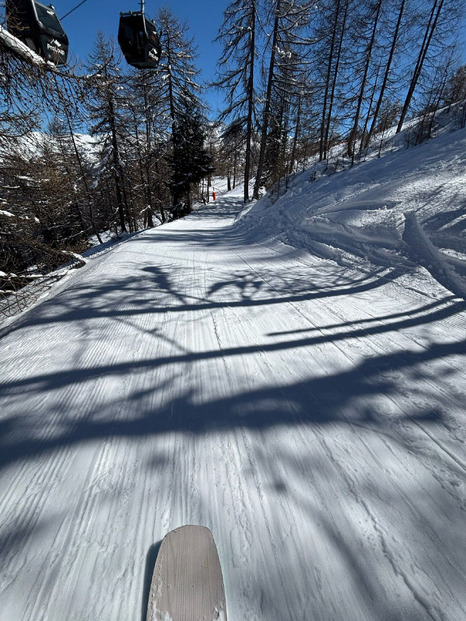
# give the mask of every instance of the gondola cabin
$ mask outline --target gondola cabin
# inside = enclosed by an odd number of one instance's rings
[[[57,65],[64,65],[67,61],[69,41],[53,6],[47,6],[35,0],[5,0],[5,5],[8,31],[23,42],[31,49],[45,59]]]
[[[127,62],[134,67],[141,69],[156,69],[159,63],[162,51],[159,37],[155,25],[150,20],[146,18],[143,12],[130,12],[126,13],[121,13],[118,34],[118,40],[120,47]]]

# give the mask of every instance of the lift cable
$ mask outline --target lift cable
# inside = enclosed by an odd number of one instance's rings
[[[60,18],[62,20],[69,16],[72,13],[85,3],[88,0],[82,0],[82,1]]]
[[[81,6],[86,2],[89,0],[83,0],[79,3],[59,19],[63,20],[67,17]],[[145,12],[145,0],[140,0],[141,8],[141,12],[144,16]]]

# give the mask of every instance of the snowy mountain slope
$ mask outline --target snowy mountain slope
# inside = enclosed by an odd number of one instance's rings
[[[260,222],[259,227],[275,236],[281,231],[280,238],[294,246],[307,248],[321,256],[342,262],[355,263],[362,267],[367,264],[411,270],[413,262],[422,264],[446,287],[462,297],[466,297],[466,129],[462,129],[408,150],[404,148],[386,153],[382,159],[373,159],[332,176],[317,176],[317,180],[311,183],[320,165],[291,179],[288,191],[278,200],[273,196],[252,207],[246,215],[247,225],[251,227],[251,220]]]
[[[187,218],[135,236],[111,250],[90,257],[84,267],[69,274],[56,291],[8,327],[0,340],[0,617],[2,621],[143,619],[156,545],[170,529],[190,522],[211,527],[219,549],[227,596],[229,621],[462,620],[466,615],[465,595],[466,437],[464,422],[466,331],[466,303],[416,265],[403,244],[404,213],[416,212],[416,221],[439,248],[439,239],[428,225],[443,215],[429,208],[462,193],[460,146],[449,160],[444,145],[444,169],[436,171],[437,184],[410,165],[411,159],[374,163],[310,184],[298,178],[288,194],[270,208],[265,200],[241,215],[241,201],[233,192]],[[463,262],[460,215],[444,228],[450,241],[457,232],[456,261]],[[392,180],[385,183],[381,165]]]

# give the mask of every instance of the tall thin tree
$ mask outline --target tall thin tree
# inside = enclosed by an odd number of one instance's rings
[[[252,172],[252,144],[254,128],[256,64],[257,46],[258,0],[236,0],[229,4],[224,13],[224,19],[217,39],[223,43],[223,52],[218,64],[220,76],[214,85],[226,91],[227,105],[222,114],[222,118],[241,122],[245,129],[244,201],[249,201],[249,183]]]

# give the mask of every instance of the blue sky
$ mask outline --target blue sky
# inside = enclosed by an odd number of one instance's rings
[[[166,6],[170,8],[174,15],[189,26],[188,35],[193,37],[198,51],[197,67],[201,70],[201,80],[210,80],[214,78],[215,74],[216,63],[221,53],[221,49],[218,44],[213,43],[223,20],[223,11],[229,5],[229,0],[203,0],[199,2],[187,0],[174,0],[159,2],[155,0],[146,0],[146,13],[149,18],[154,18],[158,8]],[[140,0],[88,0],[84,4],[63,21],[63,25],[69,37],[71,54],[83,61],[92,52],[98,30],[102,31],[106,35],[112,35],[116,41],[118,29],[120,11],[140,10]],[[78,4],[80,0],[51,0],[58,14],[60,18]],[[211,106],[215,108],[220,96],[211,89],[205,93],[205,98]],[[50,0],[42,0],[47,5]]]

